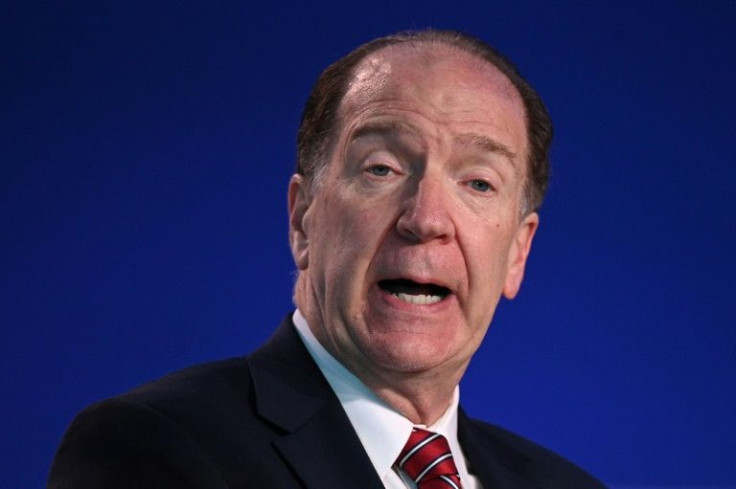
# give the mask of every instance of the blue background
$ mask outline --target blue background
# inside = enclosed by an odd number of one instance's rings
[[[246,2],[4,2],[0,12],[0,353],[2,487],[42,487],[55,448],[72,416],[87,404],[189,364],[247,353],[260,344],[289,309],[294,270],[287,244],[286,185],[294,164],[294,140],[301,109],[314,79],[325,66],[360,43],[395,30],[433,26],[461,29],[487,40],[511,57],[544,97],[556,124],[552,182],[520,297],[502,304],[489,334],[462,384],[464,403],[469,413],[502,425],[557,450],[614,486],[736,486],[736,265],[733,193],[736,182],[736,10],[734,2],[450,2],[294,3],[276,0],[257,5]]]

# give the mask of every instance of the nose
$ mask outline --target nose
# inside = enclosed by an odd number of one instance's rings
[[[435,240],[447,242],[453,239],[455,234],[455,229],[450,210],[450,199],[449,190],[441,178],[425,174],[420,178],[402,204],[402,212],[397,223],[397,230],[401,236],[413,242],[427,242]]]

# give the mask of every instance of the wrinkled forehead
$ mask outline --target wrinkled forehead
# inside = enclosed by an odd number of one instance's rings
[[[338,110],[338,126],[343,136],[347,136],[355,124],[364,119],[389,113],[403,112],[429,120],[448,131],[471,132],[497,140],[520,157],[520,173],[525,175],[528,150],[525,108],[519,92],[502,72],[488,61],[453,46],[424,42],[420,43],[407,43],[385,47],[367,56],[357,65]]]
[[[501,71],[488,61],[470,53],[461,48],[436,42],[418,41],[388,46],[368,55],[355,67],[343,100],[347,103],[369,103],[371,98],[395,95],[396,90],[416,91],[426,79],[439,77],[453,82],[448,88],[455,92],[472,91],[491,93],[500,97],[501,101],[507,103],[510,110],[523,108],[523,102],[517,89]]]

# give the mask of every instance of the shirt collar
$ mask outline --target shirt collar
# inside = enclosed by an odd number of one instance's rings
[[[325,350],[313,334],[300,311],[296,310],[293,316],[293,321],[299,334],[307,349],[337,396],[371,461],[375,469],[382,479],[391,471],[414,426],[410,421],[378,397],[354,375]],[[419,426],[440,433],[448,439],[452,452],[456,454],[462,454],[457,437],[457,413],[459,401],[459,388],[456,386],[450,406],[444,414],[431,427]]]

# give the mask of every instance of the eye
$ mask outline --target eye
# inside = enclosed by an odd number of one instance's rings
[[[470,187],[475,190],[479,192],[488,192],[494,189],[491,184],[486,181],[478,179],[474,179],[469,182]]]
[[[380,177],[387,176],[392,171],[390,167],[381,164],[377,164],[368,168],[366,171],[373,175],[378,176],[382,176]]]

